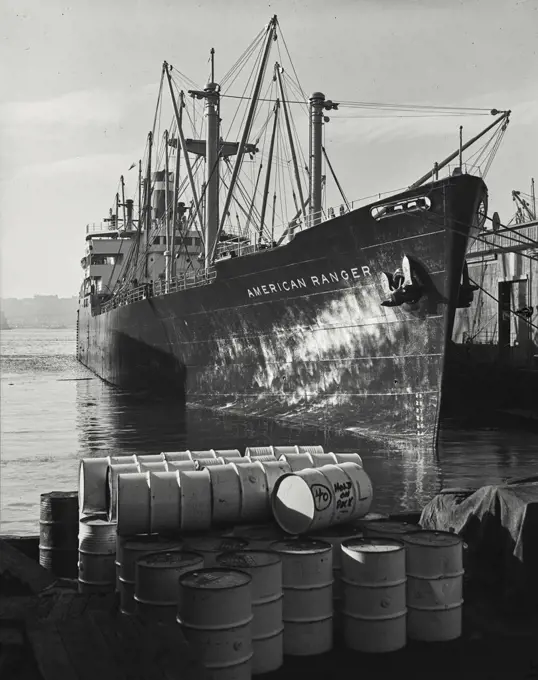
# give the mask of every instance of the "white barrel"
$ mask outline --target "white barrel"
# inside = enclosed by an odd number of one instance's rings
[[[367,493],[366,485],[358,486],[357,473],[369,483],[369,479],[361,468],[351,462],[340,465],[327,465],[317,469],[311,468],[283,476],[277,481],[272,496],[272,508],[275,519],[284,530],[292,534],[301,534],[319,530],[329,526],[353,521],[367,511],[372,499],[371,494],[361,499],[360,492]],[[367,487],[371,490],[371,484]]]
[[[284,455],[295,455],[301,453],[297,445],[293,446],[276,446],[272,447],[273,449],[273,453],[277,459],[278,458]]]
[[[139,473],[119,474],[117,482],[117,531],[120,536],[127,536],[137,534],[145,534],[150,532],[150,480],[148,471]]]
[[[235,527],[233,535],[238,537],[247,539],[249,542],[249,550],[268,550],[271,544],[287,537],[281,529],[275,522],[270,524],[240,525]]]
[[[299,453],[322,454],[324,453],[324,447],[319,445],[308,445],[304,446],[298,446],[298,451]]]
[[[382,538],[354,538],[343,542],[341,549],[342,571],[342,617],[344,642],[349,648],[363,652],[389,652],[398,650],[406,645],[406,581],[404,544],[400,541]]]
[[[159,461],[145,461],[147,462],[138,461],[139,471],[142,472],[163,472],[167,471],[167,463],[164,459]]]
[[[278,460],[283,460],[287,462],[290,466],[292,472],[298,472],[305,469],[309,469],[314,467],[314,463],[312,457],[309,453],[288,453],[280,456]]]
[[[247,457],[248,456],[244,456],[240,459],[234,459],[232,462],[238,466],[251,464],[257,460],[258,459]]]
[[[212,509],[211,482],[210,474],[208,469],[196,471],[179,471],[181,504],[180,517],[181,531],[197,531],[209,529],[211,525]]]
[[[463,576],[463,541],[458,535],[450,532],[424,531],[406,535],[407,571],[407,632],[410,639],[425,641],[446,641],[459,638],[462,632]]]
[[[212,450],[196,450],[198,451],[191,450],[190,453],[193,460],[197,460],[211,458],[217,458],[215,450],[211,449]]]
[[[225,449],[223,450],[215,450],[216,456],[225,459],[238,459],[242,458],[240,451],[237,449]]]
[[[325,465],[320,469],[328,483],[328,486],[333,499],[332,517],[330,519],[330,524],[342,524],[348,522],[365,513],[360,510],[361,497],[357,483],[346,466],[352,466],[359,472],[365,474],[363,470],[354,464],[348,463],[349,464],[337,465],[331,464]],[[371,492],[369,499],[371,503]]]
[[[273,461],[263,461],[262,464],[265,472],[267,483],[267,489],[268,497],[270,502],[276,483],[283,475],[291,472],[291,468],[285,460],[275,460]]]
[[[190,451],[182,451],[180,452],[165,452],[162,454],[167,462],[174,462],[187,461],[192,460],[192,456]]]
[[[233,464],[236,468],[238,474],[241,492],[241,521],[246,522],[264,521],[270,517],[270,504],[269,500],[267,479],[263,465],[255,460],[251,464],[239,465]]]
[[[181,498],[179,484],[179,473],[177,469],[176,471],[159,472],[149,472],[150,512],[150,533],[174,533],[180,531]]]
[[[187,550],[180,549],[146,554],[136,559],[135,574],[135,593],[134,597],[136,610],[142,620],[166,623],[173,623],[177,615],[178,597],[178,579],[181,575],[191,571],[203,569],[204,565],[203,555]]]
[[[84,517],[79,522],[79,546],[78,579],[79,593],[108,592],[114,590],[116,577],[115,570],[116,537],[117,533],[115,523],[108,521],[105,515]]]
[[[336,456],[332,453],[310,453],[313,463],[313,467],[318,468],[330,464],[337,464],[338,462]]]
[[[353,483],[356,497],[355,508],[353,515],[353,519],[358,519],[368,513],[373,501],[373,488],[370,478],[364,470],[361,465],[353,462],[345,462],[337,464],[339,468],[346,473]],[[323,469],[325,472],[327,465]]]
[[[259,447],[246,447],[245,452],[245,457],[250,457],[251,459],[255,459],[261,456],[265,457],[267,456],[271,456],[275,457],[274,450],[274,446],[263,446]]]
[[[267,455],[260,455],[256,457],[251,459],[252,462],[258,461],[263,463],[268,462],[273,462],[277,461],[276,457],[275,456]]]
[[[135,593],[136,567],[136,561],[145,555],[163,551],[179,550],[182,546],[182,541],[178,539],[167,539],[154,534],[123,539],[119,540],[116,556],[116,562],[119,567],[119,578],[120,610],[123,614],[135,614],[136,610],[134,597]]]
[[[83,458],[80,463],[79,470],[79,487],[78,491],[79,505],[79,516],[95,515],[101,513],[106,513],[107,504],[106,495],[106,480],[107,470],[110,463],[110,457],[100,457],[98,458]]]
[[[354,463],[362,467],[363,465],[362,457],[357,453],[333,453],[338,463],[344,463],[349,462]]]
[[[405,544],[407,535],[423,531],[421,527],[422,526],[406,522],[390,520],[389,518],[385,519],[381,518],[364,521],[361,524],[366,537],[381,537],[404,541]]]
[[[243,571],[217,568],[212,568],[182,575],[179,579],[179,596],[177,620],[187,641],[198,653],[207,671],[208,680],[250,680],[252,672],[252,616],[251,576]]]
[[[225,552],[243,550],[249,548],[249,541],[245,538],[233,536],[211,536],[206,534],[204,535],[198,535],[190,536],[185,538],[185,548],[193,551],[203,556],[205,568],[221,566],[217,564],[217,556]]]
[[[110,464],[114,465],[117,464],[137,463],[137,456],[134,454],[130,454],[128,455],[114,456],[110,455]]]
[[[199,470],[210,467],[215,466],[221,466],[226,464],[222,458],[213,457],[215,458],[200,458],[196,460],[197,469]]]
[[[161,462],[165,461],[165,457],[163,453],[158,454],[145,454],[136,456],[136,462],[141,463],[148,463]]]
[[[197,465],[196,461],[190,460],[169,460],[171,461],[166,461],[167,469],[170,472],[182,470],[188,470],[193,471],[197,469]]]
[[[361,530],[355,527],[347,525],[341,525],[325,529],[311,535],[312,539],[323,541],[332,545],[333,565],[333,609],[335,614],[341,610],[341,545],[344,541],[356,538],[362,538],[363,534]]]
[[[217,557],[218,566],[243,571],[251,575],[252,579],[251,588],[253,620],[252,625],[252,643],[253,649],[252,674],[260,674],[275,671],[283,665],[283,602],[282,579],[282,564],[279,555],[273,552],[248,550],[225,553]]]
[[[224,465],[212,467],[208,468],[210,478],[212,497],[212,524],[217,525],[234,524],[240,521],[241,515],[241,486],[237,467],[234,464],[228,463]]]
[[[107,469],[106,484],[107,511],[109,520],[115,522],[117,519],[117,506],[118,478],[119,474],[132,474],[139,473],[139,468],[138,463],[130,463],[122,464],[110,464]]]
[[[282,562],[283,594],[284,654],[302,656],[321,654],[332,649],[333,641],[332,562],[332,546],[321,541],[300,539],[290,539],[271,544],[271,549],[280,555]]]

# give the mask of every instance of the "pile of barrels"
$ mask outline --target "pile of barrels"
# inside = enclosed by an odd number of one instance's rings
[[[404,646],[407,639],[442,641],[461,635],[462,542],[456,535],[422,530],[418,527],[369,513],[373,491],[358,454],[325,453],[321,447],[251,447],[242,455],[236,450],[189,451],[137,457],[84,459],[80,466],[78,570],[79,588],[82,593],[118,591],[121,613],[179,627],[185,637],[198,651],[212,680],[240,680],[279,669],[285,655],[300,656],[315,655],[331,651],[335,635],[349,648],[363,652],[391,652]]]

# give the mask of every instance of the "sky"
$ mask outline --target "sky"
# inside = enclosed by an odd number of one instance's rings
[[[513,214],[512,189],[529,191],[531,177],[538,179],[538,0],[252,0],[69,0],[4,0],[0,8],[0,296],[29,297],[38,294],[76,295],[80,286],[86,224],[99,221],[109,212],[120,175],[144,154],[147,132],[151,129],[163,60],[169,61],[203,88],[207,77],[208,50],[215,47],[218,68],[225,72],[274,14],[276,14],[304,92],[322,91],[332,100],[512,109],[511,122],[487,178],[491,212],[497,210],[505,224]],[[457,148],[460,123],[467,138],[477,133],[494,118],[367,118],[358,110],[341,108],[326,127],[326,147],[333,166],[350,200],[407,186]]]

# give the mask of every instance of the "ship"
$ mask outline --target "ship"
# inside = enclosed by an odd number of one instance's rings
[[[168,93],[173,119],[156,154],[155,122],[147,140],[145,160],[138,163],[138,212],[133,199],[125,199],[125,179],[105,222],[86,226],[86,249],[81,262],[84,273],[77,315],[77,359],[100,378],[123,389],[171,396],[188,405],[371,437],[413,438],[436,446],[447,347],[452,334],[456,308],[469,306],[474,292],[465,275],[465,257],[470,241],[482,227],[487,210],[487,187],[480,176],[462,171],[461,152],[495,126],[505,126],[510,112],[493,110],[495,122],[403,191],[381,193],[374,201],[350,202],[341,189],[341,205],[324,210],[324,194],[328,180],[323,170],[333,170],[323,142],[324,127],[340,105],[318,91],[305,100],[308,116],[308,164],[302,167],[290,111],[289,75],[278,62],[270,79],[272,97],[262,88],[272,45],[278,36],[279,22],[274,16],[258,37],[259,54],[245,101],[244,123],[238,141],[224,140],[220,117],[228,100],[214,76],[214,49],[211,53],[211,71],[205,89],[180,90],[183,74],[164,61],[158,100]],[[269,184],[284,165],[291,179],[280,191],[287,191],[292,214],[275,227],[277,189]],[[263,126],[267,142],[258,174],[251,163],[259,151],[261,137],[253,132],[261,100],[271,108]],[[205,139],[187,138],[183,129],[195,106],[203,106]],[[247,200],[240,176],[248,161],[254,198]],[[287,158],[278,155],[277,129],[287,141]],[[441,172],[459,155],[459,163],[444,177]]]

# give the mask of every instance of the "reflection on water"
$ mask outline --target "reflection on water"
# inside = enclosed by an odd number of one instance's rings
[[[70,331],[14,331],[2,333],[2,384],[1,439],[2,531],[9,533],[36,533],[38,524],[40,492],[76,489],[79,458],[108,454],[155,453],[182,449],[237,448],[260,445],[321,444],[328,451],[358,451],[363,458],[365,468],[372,480],[375,494],[372,510],[394,512],[419,509],[443,486],[467,486],[498,482],[507,477],[533,473],[538,435],[519,431],[442,429],[438,452],[420,448],[416,442],[402,443],[373,441],[346,434],[337,434],[281,425],[262,419],[245,419],[198,409],[183,409],[181,404],[122,392],[107,385],[78,364],[74,358],[74,333]]]

